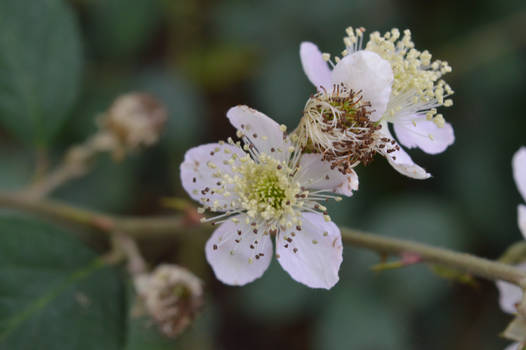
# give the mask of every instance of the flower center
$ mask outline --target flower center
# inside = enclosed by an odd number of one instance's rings
[[[279,161],[265,154],[259,154],[257,162],[248,157],[242,159],[242,164],[234,170],[240,177],[234,188],[240,199],[240,204],[247,212],[248,216],[265,220],[274,219],[279,220],[284,214],[288,212],[292,213],[297,201],[296,195],[301,192],[300,185],[292,181],[293,171],[284,161]]]
[[[299,140],[307,140],[303,145],[307,151],[319,152],[323,154],[323,159],[330,162],[332,166],[345,174],[350,172],[352,168],[361,163],[367,166],[373,159],[375,154],[382,149],[391,152],[396,151],[396,146],[393,140],[382,136],[378,131],[383,127],[377,122],[371,121],[369,117],[372,111],[370,102],[363,100],[361,93],[348,88],[343,84],[334,86],[332,93],[320,92],[311,97],[306,104],[303,117],[297,130]]]
[[[251,193],[249,193],[249,197],[253,200],[257,201],[258,205],[266,207],[266,205],[269,205],[275,209],[281,209],[283,206],[283,200],[286,198],[285,191],[281,186],[278,176],[270,171],[265,174],[261,174],[260,178],[255,180],[250,186],[252,189]]]

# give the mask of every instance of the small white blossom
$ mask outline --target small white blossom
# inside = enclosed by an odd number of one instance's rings
[[[442,114],[436,114],[436,107],[453,105],[448,97],[454,92],[440,77],[452,69],[444,62],[431,60],[431,56],[427,51],[421,52],[415,49],[408,30],[401,39],[398,30],[394,29],[383,36],[378,33],[373,33],[365,49],[362,49],[364,28],[355,29],[349,28],[344,42],[346,47],[342,54],[342,58],[334,57],[334,63],[329,54],[322,54],[315,44],[308,42],[301,43],[300,54],[303,68],[310,81],[318,88],[318,92],[307,104],[302,124],[320,129],[326,133],[326,119],[321,118],[311,111],[319,110],[318,103],[336,95],[342,98],[341,89],[354,94],[353,102],[360,100],[360,105],[368,108],[367,117],[378,129],[371,133],[366,146],[362,143],[356,147],[368,146],[373,151],[384,155],[396,170],[409,177],[424,179],[430,176],[426,171],[414,163],[407,153],[397,144],[392,147],[379,148],[380,144],[378,140],[386,139],[393,140],[387,124],[392,123],[399,142],[409,148],[418,147],[430,154],[442,153],[454,140],[453,130],[450,124],[445,122]],[[346,134],[340,130],[331,130],[332,135],[340,135],[340,141],[355,142],[356,136],[348,137],[353,131],[346,130]],[[318,144],[327,152],[334,152],[333,145],[321,142]],[[357,143],[353,143],[353,148],[347,151],[352,152]],[[331,119],[336,119],[340,110]]]
[[[355,172],[344,175],[322,160],[320,154],[303,154],[294,137],[289,137],[283,132],[287,129],[265,115],[246,106],[237,106],[228,110],[227,117],[237,130],[237,135],[244,143],[230,141],[199,146],[188,151],[181,166],[181,177],[183,186],[193,199],[203,204],[202,213],[206,209],[221,214],[205,221],[213,220],[220,224],[206,244],[206,256],[218,279],[229,285],[243,285],[260,277],[270,264],[272,253],[271,235],[276,235],[276,257],[283,268],[297,281],[313,288],[331,288],[338,280],[338,272],[342,259],[342,247],[340,231],[335,224],[331,222],[325,207],[320,202],[332,199],[340,200],[334,193],[350,196],[359,186]]]
[[[499,291],[499,303],[502,310],[507,313],[517,315],[517,305],[521,302],[523,295],[521,288],[513,284],[503,281],[497,281],[496,284]],[[512,164],[513,176],[519,191],[521,194],[524,200],[526,200],[526,147],[521,147],[515,154],[513,157]],[[523,204],[519,204],[518,209],[518,225],[524,238],[526,238],[526,206]],[[524,338],[526,338],[526,329],[522,326],[524,322],[520,322],[517,318],[512,324],[514,323],[513,332],[505,332],[505,334],[510,333],[516,334],[519,333]],[[506,350],[515,349],[520,349],[520,343],[515,343],[506,348]],[[518,268],[526,272],[526,261],[516,266]],[[520,340],[515,338],[511,340]]]
[[[526,147],[521,147],[515,154],[513,158],[512,164],[513,170],[513,175],[519,191],[525,201],[526,201]],[[518,204],[518,225],[525,239],[526,237],[526,205],[522,204]]]

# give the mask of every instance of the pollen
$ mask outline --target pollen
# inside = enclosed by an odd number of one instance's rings
[[[435,107],[443,106],[448,107],[453,104],[452,100],[446,98],[454,93],[451,87],[441,77],[453,70],[446,61],[432,60],[432,56],[427,50],[421,51],[416,49],[409,30],[405,30],[402,36],[399,30],[395,28],[383,35],[378,32],[372,33],[365,49],[376,53],[384,59],[390,62],[394,76],[392,88],[392,96],[386,112],[386,116],[397,114],[409,104],[414,106],[410,112],[425,112],[430,120],[436,113]],[[440,121],[436,125],[443,125]]]
[[[398,146],[394,145],[391,140],[380,135],[379,131],[382,127],[379,123],[371,121],[369,117],[372,111],[370,102],[363,100],[361,93],[348,88],[343,84],[333,86],[332,92],[322,91],[317,93],[308,100],[304,110],[304,115],[296,132],[298,133],[298,139],[303,140],[303,145],[307,151],[318,152],[322,154],[324,160],[331,162],[331,166],[344,174],[351,173],[351,169],[360,164],[368,165],[372,161],[376,153],[382,149],[396,151]]]
[[[288,212],[288,208],[297,204],[297,196],[301,191],[300,186],[293,181],[290,176],[293,172],[286,162],[281,162],[264,154],[260,154],[257,164],[251,159],[234,169],[239,174],[241,179],[235,186],[235,190],[241,201],[241,205],[251,217],[267,220],[271,218],[281,218]]]

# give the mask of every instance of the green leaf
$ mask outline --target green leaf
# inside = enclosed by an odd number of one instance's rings
[[[97,54],[106,57],[124,58],[127,62],[139,50],[152,41],[152,37],[160,23],[160,10],[158,1],[145,0],[92,0],[87,2],[86,13],[88,18],[87,23],[87,29],[88,37]]]
[[[94,253],[71,235],[48,224],[36,220],[0,213],[0,349],[52,349],[56,350],[111,349],[121,349],[124,342],[125,322],[124,289],[116,269],[105,266]]]
[[[15,135],[24,142],[44,145],[50,142],[65,120],[78,92],[82,61],[80,42],[77,25],[70,9],[61,0],[2,0],[0,7],[0,122]]]
[[[390,304],[376,294],[374,290],[367,291],[359,285],[351,283],[346,284],[341,280],[341,285],[331,292],[331,298],[324,306],[323,310],[317,317],[317,326],[314,332],[314,348],[326,350],[339,349],[379,349],[402,350],[410,349],[408,331],[409,318],[405,312],[395,304]]]
[[[142,310],[140,315],[134,310],[137,306],[134,292],[130,287],[129,300],[128,326],[125,350],[161,350],[184,349],[195,349],[206,350],[213,349],[213,337],[216,320],[215,310],[210,300],[206,302],[206,306],[190,326],[175,338],[169,338],[161,333],[156,323],[146,315],[146,311]]]
[[[54,193],[54,197],[69,202],[86,207],[109,212],[121,212],[127,210],[133,202],[134,194],[133,188],[136,183],[137,171],[137,161],[131,160],[121,163],[117,163],[112,160],[110,156],[103,156],[94,163],[93,169],[86,177],[79,178],[65,184]]]
[[[366,226],[368,230],[382,235],[428,243],[438,246],[450,247],[456,249],[461,249],[464,245],[464,230],[454,211],[449,203],[435,196],[413,195],[409,194],[385,201],[374,208],[370,221]],[[444,296],[449,290],[449,283],[435,275],[423,264],[417,264],[400,269],[383,272],[378,275],[378,279],[385,285],[389,285],[389,296],[398,302],[402,302],[409,307],[422,308]]]
[[[327,292],[309,288],[293,280],[281,267],[274,258],[269,268],[261,278],[250,284],[244,287],[240,291],[240,296],[236,298],[241,308],[247,316],[259,320],[263,320],[271,324],[284,324],[315,310],[316,305],[326,296]],[[279,293],[274,292],[279,289]]]

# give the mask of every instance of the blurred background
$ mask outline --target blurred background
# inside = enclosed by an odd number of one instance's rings
[[[329,209],[336,224],[456,249],[495,259],[512,243],[522,239],[517,226],[516,207],[522,200],[512,180],[511,156],[522,145],[526,145],[526,5],[523,0],[492,1],[345,0],[266,0],[72,0],[67,3],[72,8],[82,41],[81,87],[66,122],[48,149],[56,161],[71,144],[81,142],[96,130],[95,119],[120,94],[131,91],[148,91],[168,106],[169,120],[159,145],[139,153],[117,164],[108,157],[98,160],[93,172],[58,189],[52,197],[85,207],[120,214],[146,215],[168,213],[159,202],[166,196],[186,197],[179,180],[178,167],[187,148],[222,139],[234,133],[224,114],[233,105],[246,104],[293,128],[298,123],[305,101],[314,90],[302,71],[299,56],[300,41],[315,41],[323,51],[336,54],[342,50],[344,30],[350,25],[383,32],[395,27],[411,29],[416,47],[450,63],[454,72],[445,77],[455,91],[453,107],[441,111],[455,129],[456,143],[443,154],[431,157],[418,150],[410,151],[412,158],[434,175],[429,181],[415,181],[399,175],[381,159],[360,170],[360,191]],[[497,291],[492,283],[458,284],[436,276],[426,266],[414,266],[402,270],[373,273],[369,267],[378,262],[378,255],[346,245],[339,283],[330,291],[311,290],[295,282],[275,262],[261,279],[241,289],[219,284],[204,258],[205,237],[183,237],[168,244],[149,240],[141,244],[151,263],[172,262],[189,268],[206,282],[206,306],[194,325],[175,341],[166,340],[139,325],[133,349],[252,349],[322,350],[501,349],[508,343],[497,336],[511,319],[499,310]],[[0,129],[0,184],[3,189],[16,189],[31,181],[35,159],[34,148],[19,142],[12,132]]]

